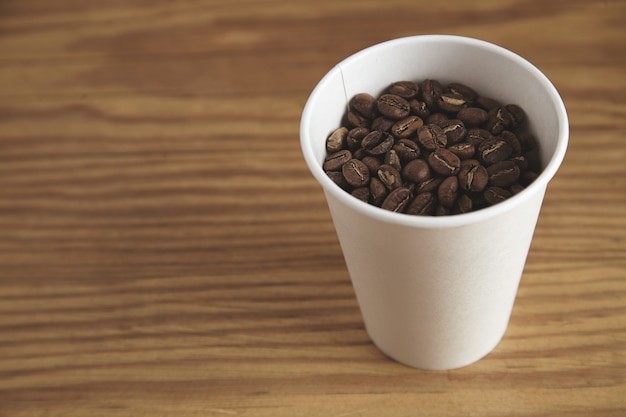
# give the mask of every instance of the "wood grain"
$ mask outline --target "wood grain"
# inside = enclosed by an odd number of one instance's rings
[[[181,0],[175,2],[138,0],[85,1],[2,0],[0,8],[0,416],[416,416],[623,416],[626,410],[626,99],[625,1],[556,0],[448,2],[388,1]],[[355,51],[390,38],[425,33],[450,33],[476,37],[500,44],[526,57],[544,71],[561,92],[570,116],[571,141],[565,163],[549,187],[507,334],[492,354],[470,367],[448,372],[425,372],[404,367],[383,356],[368,340],[322,193],[306,169],[298,144],[299,117],[310,90],[333,65]]]

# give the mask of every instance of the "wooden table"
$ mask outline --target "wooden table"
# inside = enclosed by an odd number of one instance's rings
[[[1,0],[0,5],[0,416],[471,416],[626,416],[626,1],[377,1],[129,0],[93,1]],[[305,167],[299,146],[299,120],[304,103],[315,84],[335,63],[366,46],[396,37],[427,33],[449,33],[476,37],[502,45],[533,61],[555,84],[564,98],[571,120],[571,143],[564,165],[549,187],[507,334],[490,356],[467,368],[444,372],[417,371],[387,359],[368,340],[321,189]]]

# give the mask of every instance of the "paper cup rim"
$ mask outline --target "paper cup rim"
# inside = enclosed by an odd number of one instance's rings
[[[300,126],[300,141],[304,158],[312,174],[325,191],[350,208],[364,215],[379,221],[421,228],[445,228],[462,226],[484,221],[498,216],[521,204],[536,193],[545,189],[558,170],[565,156],[569,138],[569,125],[566,109],[562,99],[552,82],[535,66],[519,55],[505,48],[483,40],[455,35],[417,35],[398,38],[373,45],[351,55],[337,64],[320,80],[311,93],[303,109]],[[555,151],[536,179],[521,192],[498,204],[467,213],[442,216],[423,216],[392,212],[359,200],[342,189],[329,178],[324,171],[320,162],[316,159],[312,144],[313,138],[309,137],[313,108],[316,98],[337,70],[341,73],[341,68],[381,48],[390,48],[409,42],[444,42],[460,44],[485,49],[505,57],[530,73],[548,92],[558,118],[558,136]]]

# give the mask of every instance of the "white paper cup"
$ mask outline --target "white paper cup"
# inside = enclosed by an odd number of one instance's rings
[[[505,49],[480,40],[448,35],[427,35],[401,38],[370,47],[342,61],[323,78],[312,92],[303,111],[301,123],[301,143],[303,154],[311,172],[323,188],[368,334],[376,346],[390,357],[404,364],[421,369],[444,370],[466,366],[487,355],[501,340],[507,328],[518,287],[548,182],[553,178],[565,155],[569,133],[566,109],[556,89],[538,69],[521,57]],[[357,93],[366,92],[376,96],[393,82],[403,80],[421,81],[426,78],[436,79],[443,83],[454,81],[468,85],[483,95],[507,104],[519,104],[526,112],[531,131],[538,138],[543,169],[538,178],[522,192],[497,205],[470,213],[440,217],[413,216],[384,210],[360,201],[338,187],[322,170],[327,135],[340,126],[349,99]]]

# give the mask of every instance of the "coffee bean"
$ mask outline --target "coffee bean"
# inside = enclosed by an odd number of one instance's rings
[[[376,111],[376,99],[371,95],[367,93],[361,93],[356,95],[351,99],[349,104],[349,108],[364,117],[370,120],[373,119]]]
[[[370,196],[372,203],[377,206],[380,206],[389,193],[388,189],[378,177],[371,177],[369,187],[370,192]]]
[[[432,150],[441,147],[445,147],[447,144],[447,138],[442,128],[434,124],[429,124],[421,126],[417,130],[417,136],[419,143],[427,149]]]
[[[515,134],[511,131],[505,130],[499,136],[499,138],[507,142],[511,147],[513,156],[518,156],[522,155],[522,147],[521,143]]]
[[[414,99],[409,101],[410,108],[410,112],[423,120],[425,120],[430,115],[430,111],[427,106],[425,102],[417,100],[418,99]]]
[[[385,154],[384,159],[384,163],[393,167],[400,171],[402,168],[400,159],[395,150],[391,149]]]
[[[369,129],[362,127],[356,127],[348,131],[346,139],[346,145],[349,150],[354,151],[360,147],[362,140],[366,135],[370,133]]]
[[[489,111],[494,108],[500,107],[501,105],[497,100],[490,98],[481,96],[476,99],[475,102],[476,105],[488,111]]]
[[[381,181],[389,190],[393,190],[397,188],[401,187],[403,182],[399,171],[393,167],[389,165],[384,164],[379,167],[377,172],[377,176]]]
[[[458,214],[468,213],[472,211],[473,207],[473,203],[471,199],[468,195],[464,194],[460,194],[456,202],[455,207],[455,212],[460,213]]]
[[[453,82],[448,85],[448,89],[452,92],[461,96],[469,103],[474,102],[478,98],[478,94],[470,87],[461,83]]]
[[[336,184],[341,188],[347,191],[350,187],[348,183],[345,180],[342,173],[339,171],[327,171],[326,173],[329,178]]]
[[[330,134],[327,139],[326,144],[326,148],[327,152],[332,153],[337,152],[344,149],[346,145],[346,142],[348,131],[347,127],[340,127]]]
[[[411,136],[414,136],[418,128],[423,125],[423,121],[420,117],[414,116],[409,116],[394,123],[391,128],[390,131],[393,136],[397,138],[407,138]]]
[[[421,183],[427,180],[431,177],[431,171],[429,166],[427,162],[421,159],[414,159],[406,164],[402,170],[402,174],[404,179],[417,183]]]
[[[395,121],[386,117],[382,116],[375,118],[372,122],[370,130],[379,130],[385,132],[389,132],[394,124],[396,122]]]
[[[369,202],[370,196],[370,192],[368,187],[358,187],[360,188],[355,188],[351,193],[351,195],[360,200],[364,202]]]
[[[393,148],[396,152],[402,162],[407,162],[419,158],[421,151],[418,145],[414,141],[407,139],[400,139],[397,143]]]
[[[438,113],[431,113],[428,117],[426,121],[426,124],[436,125],[440,127],[450,118],[444,113],[436,112]]]
[[[444,148],[438,148],[428,156],[428,162],[431,168],[437,173],[444,176],[455,175],[458,173],[461,163],[460,159],[455,154]]]
[[[462,109],[457,113],[456,117],[462,121],[468,128],[472,128],[480,126],[488,120],[489,116],[486,110],[478,107],[467,107]]]
[[[447,149],[456,155],[462,160],[473,158],[476,150],[475,146],[471,143],[467,142],[461,142],[448,146]]]
[[[483,142],[479,145],[477,154],[481,162],[486,165],[490,165],[504,160],[508,158],[512,155],[512,148],[506,141],[496,138],[494,138]]]
[[[500,187],[489,187],[483,194],[484,198],[490,205],[494,205],[499,203],[511,197],[512,195],[510,192]]]
[[[326,171],[336,171],[340,170],[343,165],[347,162],[352,159],[352,153],[348,150],[342,150],[331,154],[326,157],[322,168]]]
[[[351,159],[343,165],[341,169],[344,177],[347,183],[353,187],[362,187],[368,184],[370,179],[370,175],[368,167],[361,161],[357,159]]]
[[[367,136],[362,139],[361,145],[367,152],[370,155],[374,155],[376,156],[383,155],[389,151],[393,147],[394,143],[394,139],[389,133],[380,131],[371,131]]]
[[[363,116],[359,113],[355,111],[349,111],[347,115],[347,124],[351,127],[362,127],[369,128],[371,125],[371,120]]]
[[[513,119],[513,124],[514,128],[521,126],[524,122],[526,118],[526,116],[524,110],[519,106],[515,104],[508,104],[504,106],[506,110],[508,110],[511,115],[512,115]]]
[[[367,167],[370,173],[370,177],[373,177],[377,175],[377,171],[378,169],[382,164],[381,160],[379,157],[375,157],[370,155],[365,155],[361,160]]]
[[[501,187],[506,187],[512,185],[519,179],[521,173],[517,164],[511,160],[506,160],[494,164],[488,167],[487,171],[489,175],[489,182],[492,186]]]
[[[461,162],[461,167],[458,175],[459,185],[462,190],[469,192],[482,192],[488,184],[489,176],[487,169],[476,160],[466,160]]]
[[[513,116],[511,114],[505,107],[497,107],[489,111],[489,118],[486,124],[486,129],[490,131],[492,134],[497,135],[503,131],[511,128],[514,122]]]
[[[406,188],[401,187],[397,188],[390,192],[383,202],[381,207],[384,209],[396,212],[402,212],[411,200],[412,199],[412,195],[411,191]]]
[[[443,180],[438,189],[437,195],[440,204],[447,208],[452,208],[456,202],[458,195],[459,182],[457,176],[451,176]]]
[[[404,118],[408,116],[410,112],[410,106],[407,100],[397,95],[391,94],[383,94],[377,101],[377,107],[381,114],[386,117],[393,120],[399,120]]]
[[[422,193],[423,192],[433,192],[437,190],[437,189],[443,181],[444,178],[440,177],[432,177],[422,182],[417,185],[416,192]]]
[[[399,96],[407,100],[416,97],[419,91],[419,85],[412,81],[399,81],[395,82],[388,88],[387,93]]]
[[[443,92],[443,89],[441,85],[437,80],[426,79],[422,81],[420,88],[423,100],[431,111],[431,113],[436,109],[438,109],[438,104],[439,98]]]
[[[452,113],[456,113],[468,105],[467,101],[464,97],[459,94],[452,92],[443,92],[439,98],[438,102],[438,106],[441,110]]]
[[[454,144],[460,142],[466,137],[467,131],[464,124],[461,120],[457,119],[449,119],[440,125],[443,131],[447,138],[447,144]]]
[[[493,139],[493,135],[485,129],[479,128],[472,128],[467,131],[465,142],[466,141],[470,143],[477,147],[483,142],[489,139]]]
[[[422,192],[416,196],[406,209],[406,214],[419,215],[432,215],[437,205],[437,201],[435,197],[432,193],[428,192]]]

